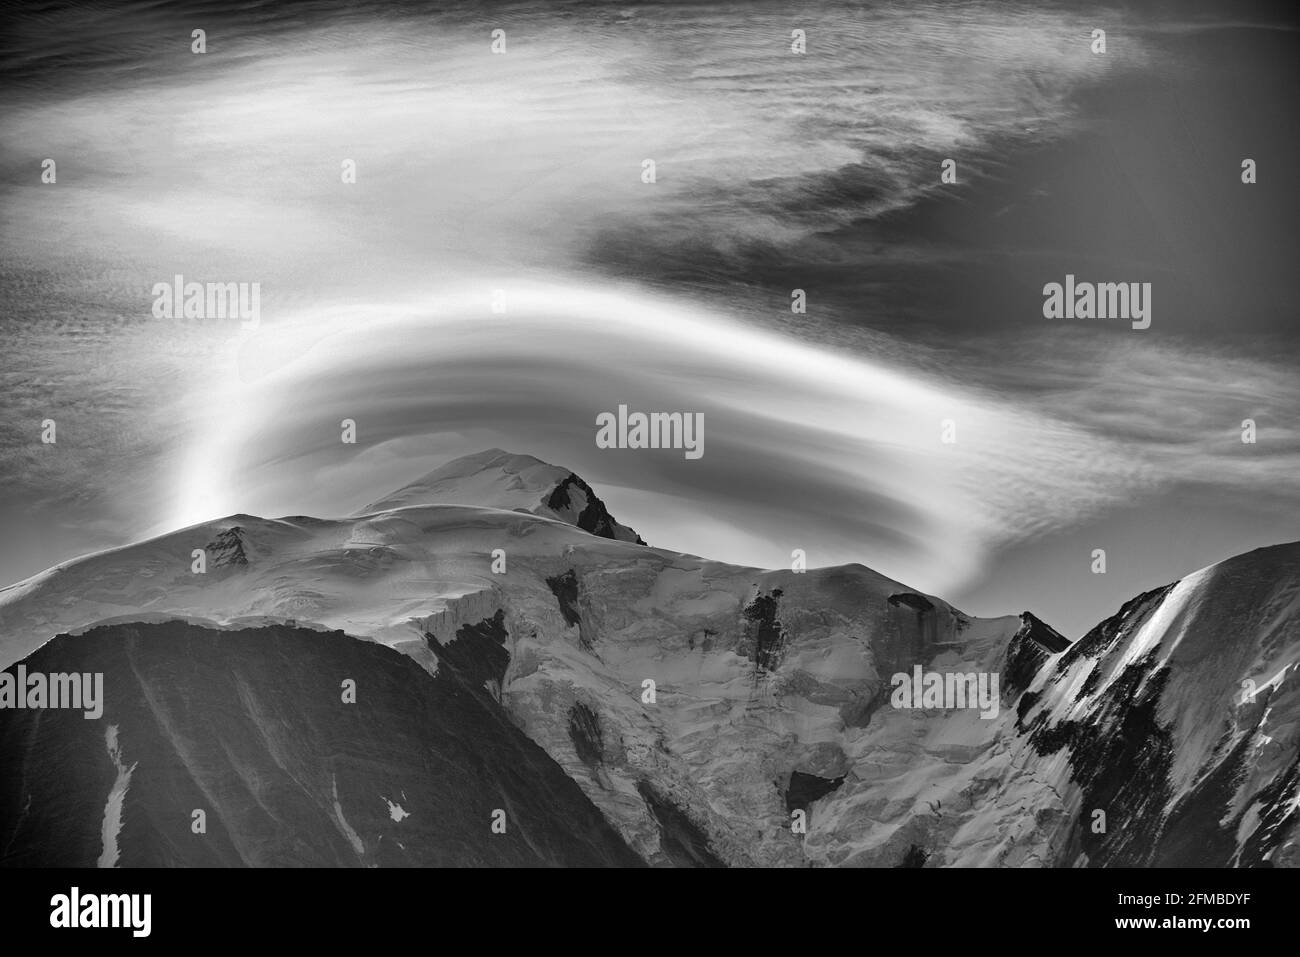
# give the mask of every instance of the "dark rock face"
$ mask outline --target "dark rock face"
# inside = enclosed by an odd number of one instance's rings
[[[244,546],[244,529],[239,526],[234,526],[219,534],[215,539],[204,546],[209,568],[242,568],[248,566],[248,559]]]
[[[578,643],[583,649],[594,654],[593,636],[587,624],[583,621],[580,611],[580,583],[575,571],[571,569],[561,575],[546,578],[546,583],[555,596],[566,625],[578,628]]]
[[[603,743],[598,715],[583,703],[579,702],[574,704],[569,713],[569,732],[577,754],[582,761],[593,768],[603,761]]]
[[[940,610],[927,597],[914,593],[896,593],[888,597],[888,603],[897,636],[882,649],[883,660],[887,660],[891,671],[910,671],[912,665],[930,660],[941,640],[941,632],[939,620]]]
[[[1044,714],[1034,714],[1040,695],[1024,695],[1018,704],[1019,723],[1036,751],[1047,756],[1065,750],[1072,781],[1082,789],[1079,819],[1074,822],[1060,865],[1068,866],[1083,852],[1090,867],[1202,867],[1261,866],[1280,845],[1296,816],[1294,788],[1300,781],[1300,754],[1285,773],[1233,810],[1233,798],[1247,768],[1249,754],[1263,745],[1260,727],[1267,701],[1261,702],[1253,729],[1230,748],[1225,735],[1193,784],[1175,803],[1171,774],[1178,756],[1171,728],[1162,723],[1161,707],[1172,673],[1154,651],[1126,665],[1081,718],[1048,723]],[[1158,606],[1173,586],[1167,586],[1136,597],[1066,650],[1048,684],[1063,680],[1071,664],[1086,656],[1100,663],[1081,684],[1075,701],[1095,692],[1104,659],[1115,653]],[[1236,834],[1250,808],[1263,822],[1238,856]],[[1016,638],[1038,629],[1029,623]],[[1097,811],[1104,812],[1104,828],[1098,826]]]
[[[565,621],[570,627],[580,624],[581,618],[578,608],[578,583],[575,571],[571,569],[562,575],[546,578],[547,584],[556,598]]]
[[[889,597],[888,601],[891,606],[905,606],[913,609],[920,613],[931,612],[935,606],[930,600],[921,595],[913,593],[897,593]]]
[[[1296,755],[1287,772],[1255,795],[1262,808],[1260,813],[1261,825],[1246,843],[1240,860],[1235,862],[1240,866],[1257,867],[1274,866],[1267,858],[1268,854],[1279,845],[1286,830],[1300,813],[1296,806],[1295,795],[1300,792],[1300,754]],[[1232,821],[1230,826],[1234,828],[1238,825],[1244,812]]]
[[[1003,687],[1009,693],[1016,693],[1028,687],[1034,677],[1051,656],[1065,650],[1070,645],[1070,641],[1027,611],[1021,614],[1022,626],[1008,643],[1003,670]]]
[[[929,856],[922,848],[917,845],[911,845],[901,861],[896,866],[900,868],[923,868]]]
[[[1088,856],[1091,864],[1109,866],[1141,866],[1147,864],[1156,842],[1161,816],[1172,795],[1166,779],[1172,762],[1172,744],[1167,731],[1157,721],[1158,702],[1168,672],[1151,673],[1152,661],[1142,660],[1129,665],[1116,683],[1116,692],[1104,708],[1091,711],[1083,721],[1068,721],[1050,728],[1031,725],[1031,743],[1041,754],[1052,754],[1066,747],[1072,778],[1083,790],[1081,818],[1075,825],[1072,842]],[[1096,809],[1106,813],[1106,832],[1094,833],[1091,816]]]
[[[744,624],[742,641],[738,650],[756,663],[758,673],[775,671],[779,664],[787,637],[778,617],[780,599],[783,593],[779,588],[773,590],[770,595],[759,594],[743,611]]]
[[[439,677],[460,682],[468,689],[478,689],[488,686],[494,687],[498,698],[510,658],[505,646],[508,636],[504,624],[504,611],[499,609],[493,617],[476,624],[467,624],[458,629],[455,639],[444,645],[432,637],[425,637],[439,661]]]
[[[813,774],[797,771],[793,771],[786,792],[786,808],[788,813],[796,809],[806,809],[817,800],[840,787],[845,780],[844,776],[830,779]]]
[[[637,784],[639,792],[660,828],[661,849],[673,865],[679,867],[726,867],[725,863],[716,856],[711,849],[706,835],[687,815],[663,796],[649,782],[642,781]]]
[[[604,503],[587,483],[577,475],[572,473],[554,488],[545,503],[548,508],[558,511],[571,507],[569,488],[576,487],[585,494],[586,504],[576,520],[577,527],[594,535],[610,539],[619,539],[616,530],[618,523],[608,511]],[[647,544],[636,534],[634,543],[642,545]]]
[[[29,672],[103,672],[104,715],[87,721],[80,711],[2,710],[0,720],[0,865],[95,867],[108,843],[117,845],[117,866],[634,866],[642,863],[560,767],[513,724],[484,686],[504,670],[501,615],[461,630],[456,639],[439,648],[439,675],[431,676],[403,654],[347,635],[276,626],[227,632],[176,622],[106,626],[53,640],[24,660]],[[106,809],[115,787],[122,792],[120,833],[105,837]],[[496,809],[505,810],[506,833],[492,833]],[[206,834],[192,831],[196,808],[206,815]],[[344,703],[345,682],[355,682],[355,703]]]

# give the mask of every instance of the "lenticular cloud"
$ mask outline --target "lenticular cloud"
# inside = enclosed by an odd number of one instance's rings
[[[705,312],[690,303],[597,287],[519,284],[505,289],[508,312],[492,313],[490,297],[479,292],[309,316],[251,334],[237,352],[240,371],[216,397],[178,476],[173,526],[232,512],[347,514],[378,484],[400,484],[445,459],[493,445],[527,451],[539,430],[547,427],[552,458],[613,488],[611,506],[654,531],[657,544],[750,564],[784,565],[792,549],[817,541],[813,562],[863,561],[934,589],[960,581],[981,549],[1033,532],[1098,505],[1143,475],[1087,433],[864,359],[841,356]],[[670,450],[634,453],[597,447],[597,416],[619,406],[701,412],[710,429],[706,455],[694,461]],[[340,445],[340,423],[356,422],[358,445]],[[943,442],[944,422],[953,424],[956,442]]]

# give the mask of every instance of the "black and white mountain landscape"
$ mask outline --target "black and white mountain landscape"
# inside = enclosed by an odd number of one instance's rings
[[[52,873],[69,905],[27,906],[22,918],[73,930],[77,889],[143,887],[186,933],[231,886],[206,868],[873,868],[1001,870],[996,880],[932,874],[879,878],[925,930],[937,880],[967,879],[969,912],[1031,911],[1058,936],[1067,919],[1115,915],[1068,893],[1067,881],[1106,880],[1105,908],[1145,895],[1252,888],[1126,876],[1118,869],[1223,868],[1203,880],[1269,880],[1300,863],[1300,342],[1295,290],[1300,10],[1265,0],[434,0],[32,0],[0,3],[0,863],[21,892]],[[370,913],[358,877],[242,874],[230,913]],[[766,870],[745,908],[805,899]],[[1017,869],[1049,869],[1037,908],[1009,888]],[[892,906],[875,890],[831,915],[885,920]],[[658,934],[660,915],[593,906]],[[173,881],[123,869],[189,868]],[[534,898],[493,886],[493,903]],[[708,890],[703,914],[731,914]]]
[[[979,619],[859,564],[786,572],[735,566],[640,543],[579,476],[536,459],[495,449],[454,461],[344,519],[236,515],[65,564],[0,592],[1,659],[9,672],[103,674],[102,716],[88,721],[80,711],[0,710],[0,843],[7,866],[379,865],[938,866],[1296,865],[1300,786],[1300,543],[1257,549],[1138,596],[1073,642],[1030,613]],[[1001,675],[995,716],[968,708],[893,708],[891,675],[923,671]],[[195,546],[212,557],[203,575],[190,570]],[[204,812],[206,831],[192,832],[193,811]],[[504,811],[504,834],[489,826]],[[807,832],[791,826],[802,809]]]

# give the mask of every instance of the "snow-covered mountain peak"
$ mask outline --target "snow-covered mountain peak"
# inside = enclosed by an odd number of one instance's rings
[[[532,456],[493,448],[453,460],[357,511],[353,517],[416,505],[470,505],[525,512],[566,522],[598,536],[623,541],[643,543],[634,530],[616,521],[592,488],[571,470],[545,462]]]

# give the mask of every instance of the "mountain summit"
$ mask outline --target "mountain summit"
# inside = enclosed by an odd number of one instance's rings
[[[645,544],[634,530],[617,522],[591,487],[571,470],[553,465],[529,455],[513,453],[494,448],[456,459],[356,512],[356,516],[416,505],[470,505],[522,511],[563,521],[603,538]]]

